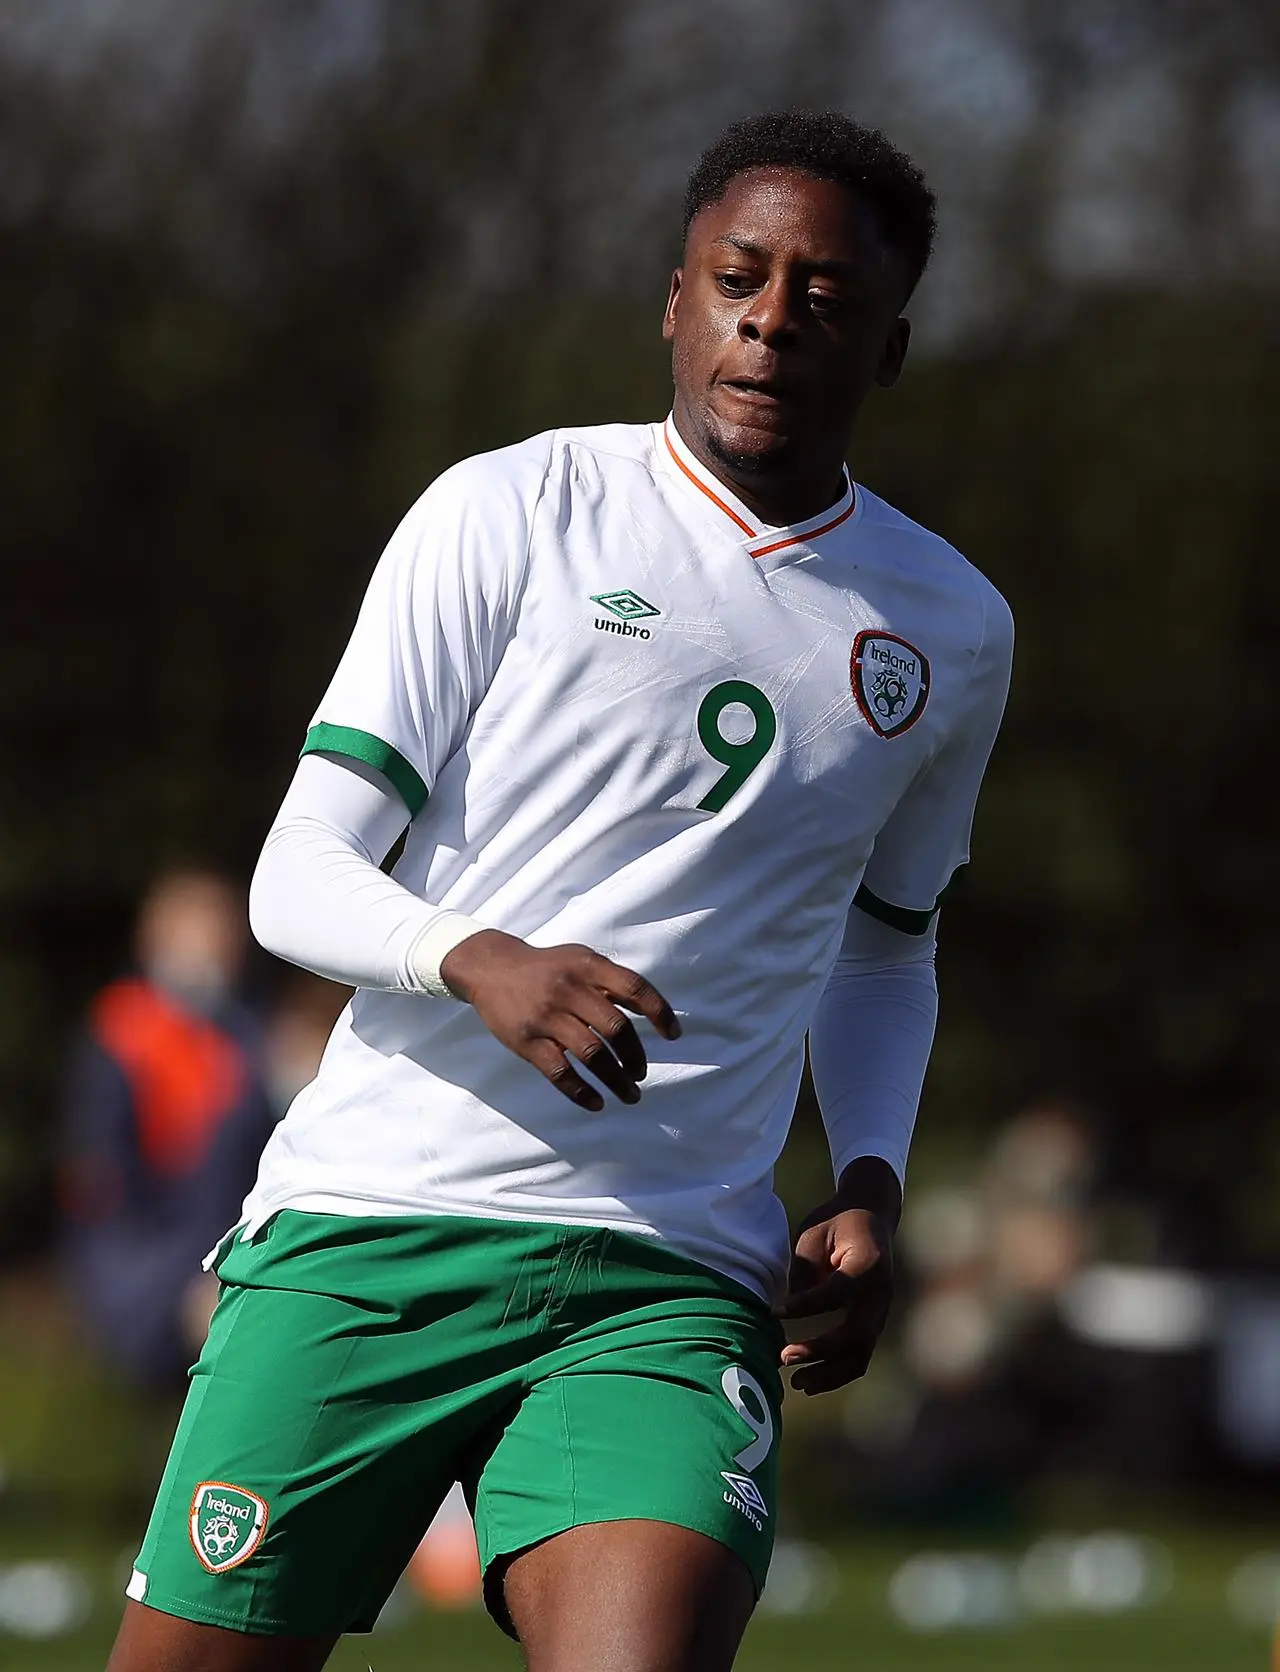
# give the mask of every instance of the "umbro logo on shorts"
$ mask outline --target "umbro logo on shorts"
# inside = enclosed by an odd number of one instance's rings
[[[661,611],[629,588],[591,596],[591,600],[609,612],[609,618],[596,617],[595,624],[597,630],[613,632],[622,636],[647,639],[651,636],[648,628],[634,625],[638,620],[659,616]]]
[[[736,1509],[755,1525],[758,1531],[763,1531],[762,1517],[768,1517],[768,1508],[758,1487],[750,1476],[721,1470],[722,1478],[727,1482],[730,1489],[723,1493],[724,1501]]]
[[[193,1497],[189,1525],[191,1543],[202,1565],[211,1573],[225,1572],[245,1561],[258,1547],[265,1532],[269,1511],[264,1500],[252,1491],[224,1482],[204,1481],[197,1487]]]

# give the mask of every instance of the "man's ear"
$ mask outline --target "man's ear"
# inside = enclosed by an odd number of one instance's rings
[[[875,383],[881,387],[890,388],[897,382],[903,368],[908,348],[911,330],[910,323],[906,318],[899,318],[895,322],[887,338],[875,376]]]
[[[682,281],[682,269],[678,268],[673,271],[668,298],[663,320],[662,333],[664,340],[671,341],[673,337]]]

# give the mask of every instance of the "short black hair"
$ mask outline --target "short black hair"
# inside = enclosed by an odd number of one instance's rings
[[[755,168],[788,168],[841,184],[863,199],[878,214],[885,242],[905,258],[909,271],[909,292],[915,288],[931,254],[936,226],[936,200],[919,167],[881,132],[837,111],[769,111],[734,123],[702,154],[689,177],[684,200],[683,236],[687,238],[691,222],[702,209],[721,200],[735,177]]]

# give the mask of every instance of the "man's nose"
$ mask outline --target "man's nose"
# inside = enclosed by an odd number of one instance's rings
[[[764,285],[740,316],[738,324],[738,335],[745,340],[762,342],[768,346],[779,344],[796,333],[797,327],[793,301],[787,285],[779,279]]]

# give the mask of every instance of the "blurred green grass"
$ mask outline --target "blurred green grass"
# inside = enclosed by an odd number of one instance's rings
[[[1238,1532],[1159,1528],[1173,1555],[1175,1583],[1161,1602],[1118,1618],[1030,1619],[1002,1627],[929,1634],[909,1632],[893,1618],[887,1602],[888,1578],[910,1547],[899,1540],[850,1543],[839,1551],[840,1588],[827,1609],[808,1617],[757,1616],[737,1663],[743,1672],[856,1672],[1148,1672],[1259,1672],[1269,1664],[1266,1632],[1244,1628],[1230,1618],[1225,1589],[1232,1568],[1258,1541]],[[120,1593],[137,1529],[79,1531],[69,1528],[24,1531],[11,1524],[0,1528],[0,1562],[40,1558],[70,1561],[89,1580],[92,1612],[82,1630],[46,1643],[0,1638],[0,1664],[27,1672],[101,1672],[121,1605]],[[520,1657],[482,1612],[426,1614],[414,1606],[397,1623],[340,1644],[330,1665],[338,1672],[431,1672],[465,1666],[469,1672],[514,1672]]]

